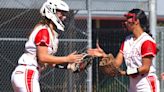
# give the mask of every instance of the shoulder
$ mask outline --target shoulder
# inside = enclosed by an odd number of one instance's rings
[[[41,24],[37,24],[34,28],[32,32],[31,31],[31,36],[35,37],[39,32],[42,33],[42,32],[46,32],[47,34],[48,30],[48,27],[45,25]]]
[[[149,35],[146,33],[144,33],[142,38],[143,42],[142,40],[143,43],[148,42],[154,43],[155,44],[156,43],[154,39]]]

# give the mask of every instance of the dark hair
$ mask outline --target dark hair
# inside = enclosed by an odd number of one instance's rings
[[[150,32],[149,26],[149,22],[145,13],[143,10],[136,8],[137,9],[133,9],[128,12],[131,13],[135,14],[136,19],[139,19],[140,23],[141,26],[144,31],[145,32],[149,34],[151,37],[152,35]]]

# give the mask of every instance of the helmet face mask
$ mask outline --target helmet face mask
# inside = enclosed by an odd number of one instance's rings
[[[69,11],[69,7],[68,6],[64,1],[60,0],[47,0],[42,6],[40,10],[41,15],[47,17],[49,19],[56,25],[57,29],[62,30],[60,31],[64,31],[64,27],[65,27],[62,22],[62,20],[58,17],[56,13],[57,11],[68,12]],[[64,14],[63,16],[65,16]]]
[[[127,19],[132,18],[132,22],[134,22],[138,19],[137,18],[135,13],[127,13],[129,14],[124,14],[124,15]]]

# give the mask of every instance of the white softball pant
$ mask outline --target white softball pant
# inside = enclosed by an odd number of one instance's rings
[[[30,66],[18,65],[15,69],[12,74],[11,79],[12,86],[14,90],[14,92],[40,92],[39,77],[39,72],[35,66]]]
[[[158,79],[156,75],[157,74],[150,74],[146,76],[138,75],[138,76],[134,78],[130,77],[130,84],[129,87],[130,85],[128,92],[160,92],[159,80]]]

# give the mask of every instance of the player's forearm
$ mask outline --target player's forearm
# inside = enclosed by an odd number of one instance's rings
[[[144,74],[149,72],[150,68],[150,67],[152,64],[152,58],[154,57],[150,56],[146,56],[142,58],[142,67],[141,65],[138,69],[140,74]]]
[[[67,56],[61,57],[54,56],[46,54],[47,55],[42,55],[38,56],[38,61],[41,63],[56,64],[58,64],[67,63],[69,59],[68,58]]]
[[[138,68],[139,75],[140,74],[144,74],[149,72],[150,68],[151,67],[148,67],[142,66]]]
[[[69,57],[67,56],[59,57],[51,55],[48,53],[48,47],[44,46],[37,46],[37,53],[36,51],[37,56],[37,60],[41,63],[55,64],[59,64],[68,62],[69,61]]]
[[[117,58],[116,56],[114,64],[116,67],[120,67],[122,65],[123,61],[123,57],[122,53],[118,53]]]

